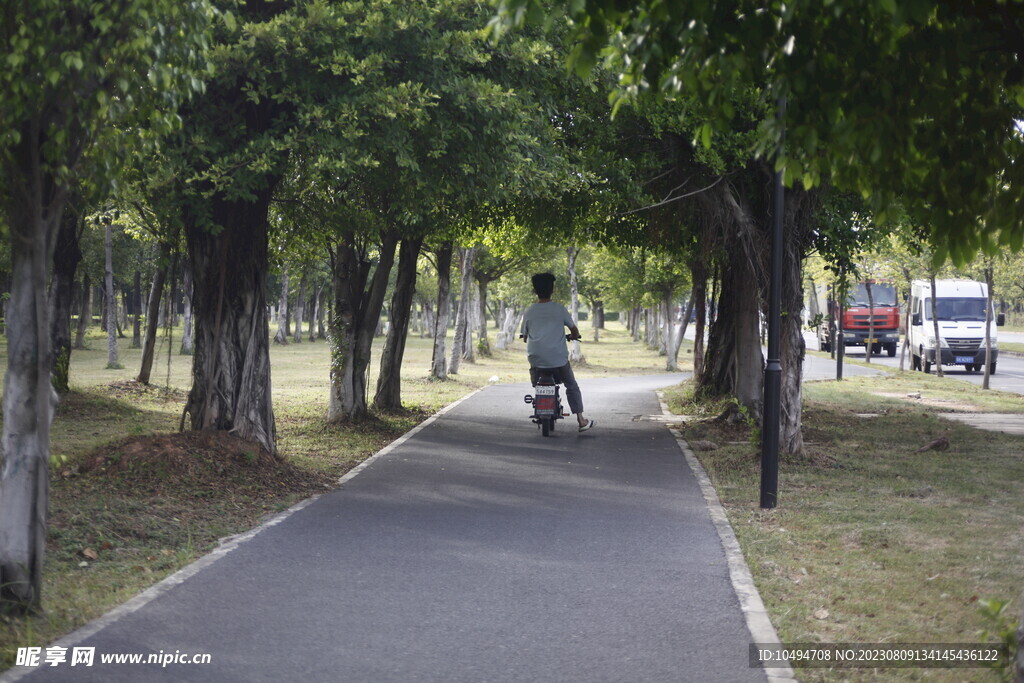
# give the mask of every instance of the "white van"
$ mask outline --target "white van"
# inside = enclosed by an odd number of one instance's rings
[[[987,284],[975,281],[955,279],[951,280],[936,280],[936,304],[939,327],[939,361],[936,360],[936,341],[934,337],[934,322],[932,318],[931,285],[929,280],[916,280],[912,282],[909,310],[911,319],[906,342],[911,352],[913,369],[930,373],[932,364],[940,362],[944,365],[963,365],[968,372],[982,370],[985,362],[985,332]],[[990,363],[990,373],[995,375],[998,352],[995,327],[1004,325],[1004,314],[990,316],[994,324],[990,329],[992,352]]]

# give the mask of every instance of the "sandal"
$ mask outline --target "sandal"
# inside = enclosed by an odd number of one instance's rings
[[[589,419],[585,425],[579,426],[579,432],[584,432],[592,428],[595,424],[595,420]]]

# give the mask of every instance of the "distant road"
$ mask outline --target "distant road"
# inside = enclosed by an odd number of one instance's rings
[[[999,390],[1024,394],[1024,358],[1001,355],[997,359],[997,373],[990,377],[990,388]],[[963,366],[944,366],[944,375],[949,378],[969,382],[980,386],[983,381],[983,372],[967,373]],[[880,356],[873,356],[871,362],[885,368],[898,369],[900,350],[895,357],[890,358],[884,353]],[[852,360],[865,361],[865,349],[861,347],[846,347],[845,355]],[[1015,342],[1019,339],[1024,343],[1024,334],[999,332],[999,340]],[[835,377],[835,361],[814,357],[813,367],[820,368],[820,362],[831,368],[831,377]],[[818,344],[814,333],[804,333],[808,349],[818,350]],[[853,376],[857,370],[867,370],[855,365],[844,365],[844,376]],[[808,365],[805,361],[805,379],[819,379],[808,372]],[[911,365],[908,351],[905,367],[909,369]]]
[[[990,388],[1016,393],[1024,394],[1024,358],[1000,355],[997,360],[997,373],[990,378]],[[804,361],[803,378],[809,380],[817,380],[835,378],[836,372],[835,360],[808,355]],[[944,373],[947,377],[973,383],[980,386],[983,380],[983,373],[967,373],[962,366],[945,366]],[[872,375],[883,371],[852,364],[844,364],[844,377]],[[885,369],[899,369],[899,349],[897,355],[891,359],[884,353],[880,356],[873,356],[871,363]],[[998,339],[1005,342],[1024,343],[1024,333],[998,331]],[[851,360],[865,361],[865,351],[863,347],[846,347],[845,356]],[[814,332],[804,331],[804,337],[808,350],[818,350],[818,343]],[[695,325],[687,326],[686,338],[693,341]],[[910,369],[909,354],[905,366]]]
[[[1000,330],[998,333],[998,338],[1003,341],[1014,343],[1024,343],[1024,333],[1014,332],[1007,332]]]

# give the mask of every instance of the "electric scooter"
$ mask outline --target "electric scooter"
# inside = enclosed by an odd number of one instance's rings
[[[554,431],[557,420],[564,419],[568,414],[563,412],[559,383],[556,380],[552,369],[536,369],[534,373],[536,378],[533,383],[534,393],[525,395],[524,402],[533,406],[533,414],[530,420],[538,425],[543,436],[547,437]],[[571,335],[566,335],[566,340],[572,340]],[[525,335],[520,335],[520,339],[525,339]]]

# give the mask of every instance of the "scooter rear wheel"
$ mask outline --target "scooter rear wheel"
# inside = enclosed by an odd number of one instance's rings
[[[549,418],[546,418],[541,421],[541,426],[542,434],[545,438],[550,435],[553,420]]]

